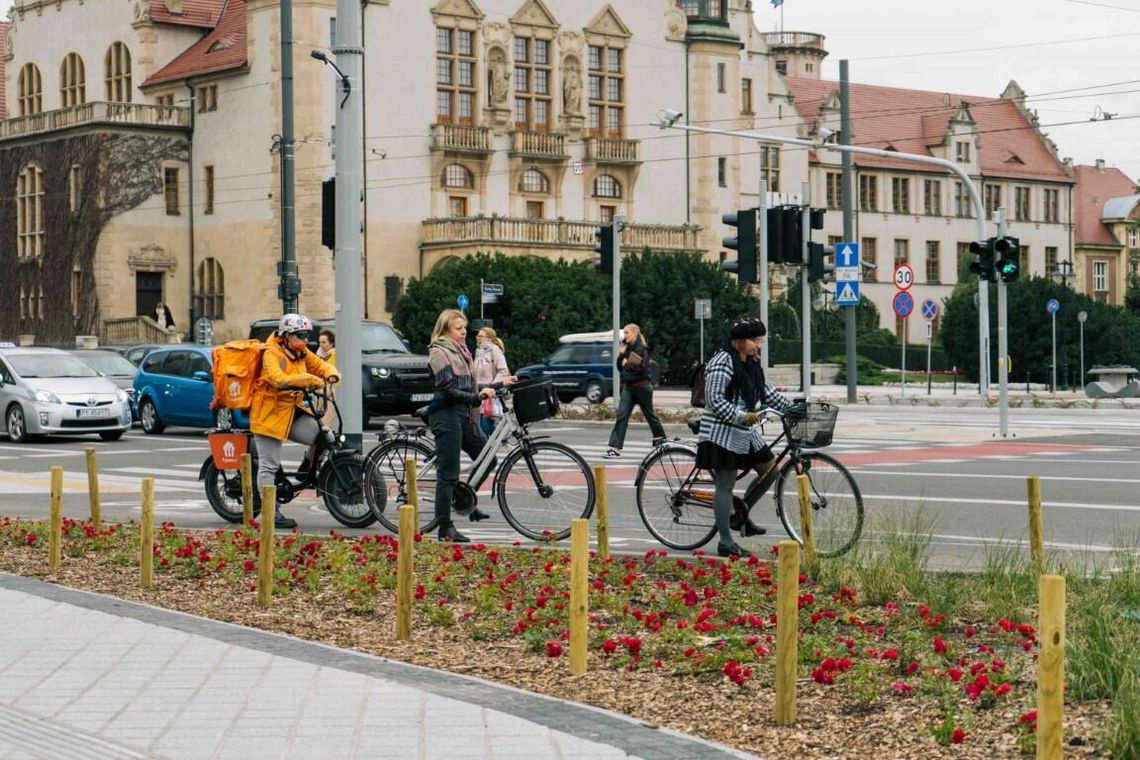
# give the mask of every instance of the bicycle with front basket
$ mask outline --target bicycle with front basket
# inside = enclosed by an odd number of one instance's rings
[[[768,419],[775,418],[781,423],[782,433],[769,445],[776,457],[749,483],[742,501],[749,512],[773,486],[776,512],[788,536],[802,544],[797,475],[808,475],[815,544],[819,557],[834,557],[847,553],[860,537],[864,518],[863,500],[858,485],[846,467],[828,454],[813,450],[831,445],[838,409],[826,403],[798,404],[784,413],[771,409],[763,411],[757,425],[762,427]],[[716,487],[710,472],[696,467],[696,442],[671,440],[656,447],[642,460],[635,483],[638,512],[650,533],[663,544],[676,550],[694,550],[706,544],[716,533],[713,504]],[[750,470],[738,474],[738,480],[745,478]]]
[[[530,432],[528,426],[552,416],[558,410],[558,400],[549,379],[520,382],[497,391],[505,411],[482,450],[455,488],[452,507],[458,514],[475,516],[474,512],[483,483],[490,477],[489,494],[494,496],[505,519],[518,532],[531,539],[550,541],[565,539],[570,533],[571,519],[590,517],[595,506],[596,488],[592,470],[579,454],[567,446]],[[426,426],[381,433],[381,443],[365,455],[365,498],[374,515],[389,531],[398,532],[399,507],[409,501],[409,485],[405,467],[406,458],[416,461],[417,520],[421,534],[429,532],[439,524],[435,515],[436,463],[435,445]],[[426,408],[415,415],[426,423]],[[506,453],[492,473],[498,454]]]

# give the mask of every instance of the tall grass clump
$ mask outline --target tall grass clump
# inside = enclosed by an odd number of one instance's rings
[[[935,530],[935,520],[921,511],[907,515],[876,516],[867,519],[861,539],[847,556],[821,562],[821,580],[830,585],[857,587],[865,604],[879,604],[898,600],[901,594],[920,599],[931,582],[929,575],[929,553]]]

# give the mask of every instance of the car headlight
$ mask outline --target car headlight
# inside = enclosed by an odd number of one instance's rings
[[[391,375],[392,371],[390,368],[384,367],[372,367],[370,370],[372,376],[382,379],[387,379]]]
[[[43,403],[58,404],[62,403],[56,395],[46,390],[35,390],[32,395],[36,400]]]
[[[126,402],[128,399],[128,393],[123,389],[119,388],[116,392],[116,399],[120,402]]]

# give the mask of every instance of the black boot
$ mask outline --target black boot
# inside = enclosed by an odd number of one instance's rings
[[[438,533],[438,540],[449,540],[455,543],[469,543],[470,539],[457,531],[453,523],[450,519],[445,519],[440,522]]]
[[[490,519],[490,515],[482,511],[476,507],[470,512],[469,517],[470,521],[475,522]]]
[[[275,529],[290,530],[297,527],[296,521],[285,516],[278,506],[275,512],[274,525]]]

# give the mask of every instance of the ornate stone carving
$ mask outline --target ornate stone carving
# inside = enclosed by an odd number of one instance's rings
[[[488,71],[490,101],[491,107],[505,107],[510,91],[511,70],[505,54],[502,48],[494,47],[491,51],[489,58]]]
[[[685,15],[674,3],[670,2],[665,12],[666,36],[666,40],[684,42],[687,30],[687,20]]]
[[[136,0],[134,8],[134,24],[143,24],[151,22],[150,9],[148,0]]]
[[[557,28],[558,23],[541,0],[529,0],[511,19],[512,23],[531,26],[540,26],[550,28]]]
[[[558,39],[561,50],[566,54],[575,54],[579,59],[585,46],[585,40],[582,34],[577,32],[566,31],[559,34]]]
[[[579,61],[576,57],[569,56],[564,59],[563,66],[563,109],[566,114],[579,114],[581,110],[581,99],[582,81]]]
[[[489,46],[500,45],[505,47],[509,45],[511,37],[511,32],[510,28],[506,23],[497,21],[493,21],[483,24],[483,34],[485,43]]]
[[[153,271],[174,272],[177,266],[176,257],[157,244],[150,243],[136,249],[131,249],[128,254],[128,265],[132,273],[139,271]]]
[[[8,12],[9,26],[6,35],[4,50],[2,51],[4,60],[12,60],[14,57],[14,45],[16,26],[16,19],[12,8]]]

